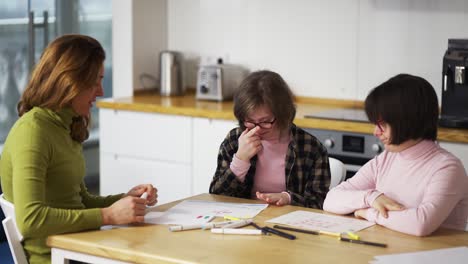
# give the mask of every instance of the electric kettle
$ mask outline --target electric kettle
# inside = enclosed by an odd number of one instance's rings
[[[160,64],[160,96],[174,96],[183,95],[185,91],[183,80],[183,69],[182,71],[183,57],[180,52],[170,51],[162,51],[159,56]]]

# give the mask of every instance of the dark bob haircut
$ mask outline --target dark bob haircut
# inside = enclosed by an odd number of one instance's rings
[[[243,131],[245,127],[243,123],[254,110],[258,107],[264,105],[269,108],[276,119],[276,125],[279,130],[283,131],[290,128],[296,113],[293,94],[287,84],[280,75],[271,71],[263,70],[250,73],[244,80],[243,80],[234,96],[234,114],[239,121],[239,125]]]
[[[426,139],[435,141],[437,137],[437,129],[439,110],[437,96],[433,86],[427,81],[420,77],[407,74],[400,74],[391,78],[387,81],[376,87],[370,92],[365,101],[365,110],[370,122],[375,123],[382,121],[390,125],[391,129],[391,134],[390,143],[397,145],[411,139]]]

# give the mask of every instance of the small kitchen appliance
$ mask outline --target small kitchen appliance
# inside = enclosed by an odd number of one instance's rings
[[[183,69],[182,71],[183,57],[180,52],[170,51],[162,51],[160,54],[160,94],[163,96],[173,96],[182,95],[185,91],[183,80]]]
[[[247,74],[247,70],[237,65],[223,64],[221,60],[218,60],[218,64],[210,65],[203,65],[198,69],[196,92],[196,99],[205,100],[213,100],[220,101],[232,99],[235,91]]]
[[[442,81],[442,98],[441,115],[439,121],[440,126],[456,128],[468,128],[468,80],[466,72],[468,68],[468,39],[448,39],[448,48],[443,58]]]

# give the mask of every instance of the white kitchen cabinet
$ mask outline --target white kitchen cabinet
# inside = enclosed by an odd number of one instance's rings
[[[206,193],[209,191],[209,187],[217,166],[217,158],[219,147],[229,131],[237,126],[237,122],[232,120],[226,120],[202,118],[195,117],[193,120],[193,160],[192,164],[193,186],[193,195],[202,193]]]
[[[238,125],[235,121],[181,116],[107,109],[100,109],[100,129],[101,137],[100,158],[101,162],[100,175],[100,193],[104,195],[123,192],[140,183],[151,183],[158,188],[161,203],[169,202],[174,200],[193,195],[208,192],[210,183],[215,172],[219,147],[229,131]]]
[[[100,193],[104,195],[125,192],[135,185],[143,183],[152,183],[159,189],[160,203],[165,203],[191,195],[192,181],[192,118],[183,116],[107,109],[100,109],[100,158],[101,162],[100,175]]]
[[[191,140],[192,136],[191,117],[172,115],[105,109],[100,109],[100,143],[101,152],[105,153],[118,154],[146,159],[162,160],[169,161],[178,162],[186,164],[191,163]]]
[[[140,159],[108,154],[103,154],[101,157],[101,181],[100,183],[101,195],[113,194],[122,192],[126,192],[131,188],[139,184],[146,183],[152,183],[158,190],[158,204],[166,203],[191,196],[191,166],[186,164]]]

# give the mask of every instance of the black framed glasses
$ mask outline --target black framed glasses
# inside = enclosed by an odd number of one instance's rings
[[[256,123],[256,122],[249,121],[245,121],[243,122],[244,126],[250,129],[255,128],[253,127],[259,126],[259,127],[264,129],[268,129],[272,127],[276,120],[276,118],[275,118],[271,121],[264,121]]]

